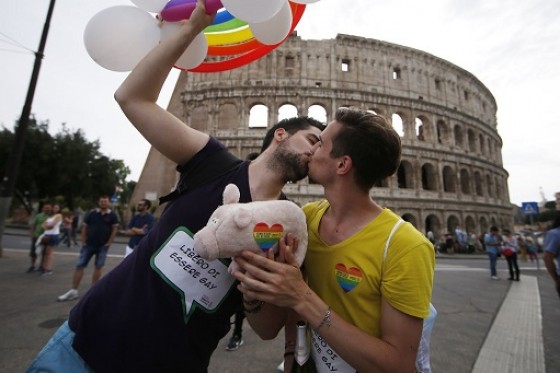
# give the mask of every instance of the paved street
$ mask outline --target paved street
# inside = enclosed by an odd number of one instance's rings
[[[507,282],[506,264],[504,260],[499,261],[500,282],[490,280],[485,256],[439,256],[437,262],[433,302],[439,312],[431,340],[433,372],[505,372],[560,372],[560,353],[557,346],[560,329],[560,303],[541,261],[541,270],[537,271],[535,263],[521,263],[522,281],[518,283]],[[4,255],[0,260],[0,372],[23,372],[31,360],[65,319],[75,302],[59,303],[55,298],[69,288],[78,248],[64,250],[55,257],[54,275],[45,277],[23,273],[28,266],[27,238],[8,237],[4,239]],[[227,338],[221,343],[212,360],[210,372],[243,372],[274,373],[283,356],[283,338],[262,342],[246,324],[243,345],[237,352],[224,351]],[[114,256],[108,257],[108,271],[121,261],[123,239],[113,249]],[[87,268],[80,291],[87,292],[92,268]],[[6,241],[17,245],[26,242],[25,248],[7,247]]]

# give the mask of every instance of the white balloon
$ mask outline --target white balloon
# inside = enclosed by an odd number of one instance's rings
[[[240,19],[249,23],[263,22],[273,17],[282,7],[289,0],[222,0],[223,5],[231,14]]]
[[[169,0],[131,0],[132,4],[133,3],[140,8],[146,11],[150,12],[157,13],[161,12],[164,8],[168,1]]]
[[[208,44],[205,36],[203,32],[200,32],[193,40],[189,46],[176,62],[175,66],[181,69],[188,70],[198,66],[205,60],[208,50]],[[169,37],[181,27],[181,25],[177,23],[163,22],[161,29],[161,39],[162,41]]]
[[[321,0],[289,0],[292,1],[294,3],[305,4],[309,4],[314,3],[319,1]]]
[[[250,23],[249,26],[255,38],[262,43],[268,45],[274,45],[279,43],[284,40],[290,31],[292,20],[292,11],[287,1],[279,12],[270,19],[264,22],[256,23]]]
[[[90,19],[84,31],[84,42],[87,52],[94,61],[104,68],[115,71],[131,71],[141,59],[153,48],[158,44],[160,34],[157,20],[150,14],[134,6],[115,6],[100,11]]]

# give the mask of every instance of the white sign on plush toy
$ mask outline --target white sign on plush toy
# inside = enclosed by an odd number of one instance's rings
[[[276,244],[281,237],[290,232],[300,242],[294,255],[299,265],[303,263],[306,251],[308,239],[305,213],[295,203],[285,200],[256,201],[248,203],[239,203],[239,189],[233,184],[228,184],[225,189],[223,195],[223,205],[217,208],[211,216],[206,226],[197,232],[194,236],[194,252],[210,262],[216,258],[233,257],[239,254],[244,250],[248,250],[265,255],[268,250],[277,248]],[[228,271],[233,274],[237,269],[237,265],[232,261]]]

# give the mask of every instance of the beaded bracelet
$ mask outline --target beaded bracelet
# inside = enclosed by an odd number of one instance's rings
[[[320,323],[316,329],[316,331],[320,331],[319,330],[323,325],[325,325],[330,328],[331,324],[331,311],[332,311],[330,307],[328,307],[327,311],[326,311],[324,316]]]

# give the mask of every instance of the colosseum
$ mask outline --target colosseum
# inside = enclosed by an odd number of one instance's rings
[[[497,131],[496,102],[488,88],[471,73],[445,60],[419,50],[378,40],[340,34],[329,40],[305,40],[294,33],[278,48],[259,60],[238,69],[210,74],[181,73],[167,108],[191,126],[217,137],[236,155],[243,158],[259,149],[266,130],[284,116],[308,115],[328,123],[337,107],[354,106],[373,111],[390,119],[394,128],[402,136],[403,150],[402,161],[397,173],[372,188],[371,195],[380,204],[390,208],[424,232],[432,231],[437,239],[458,228],[465,232],[480,234],[493,225],[509,228],[514,223],[507,185],[508,174],[503,165],[501,153],[502,141]],[[155,199],[171,190],[178,181],[174,166],[152,147],[132,198],[133,202],[143,198]],[[323,197],[322,187],[305,180],[298,183],[287,185],[284,192],[299,205]]]

